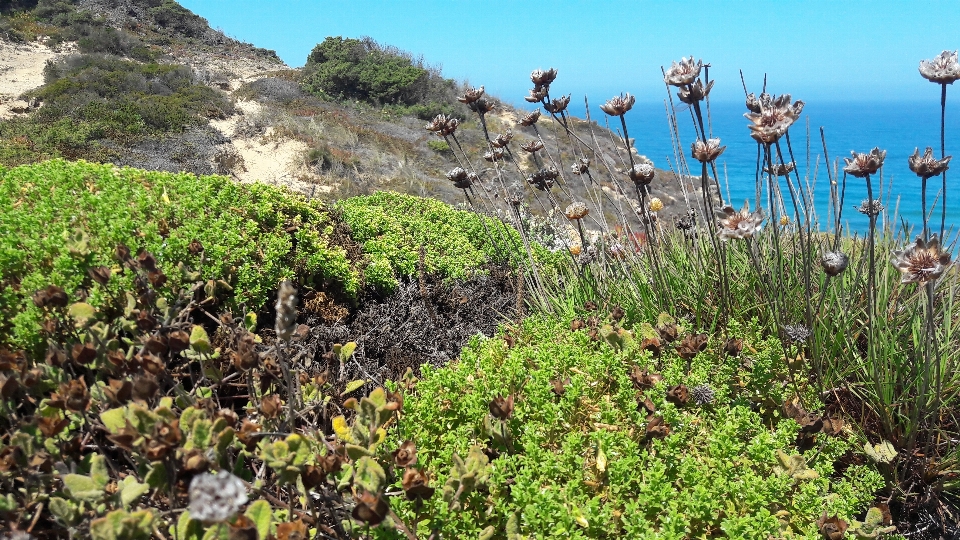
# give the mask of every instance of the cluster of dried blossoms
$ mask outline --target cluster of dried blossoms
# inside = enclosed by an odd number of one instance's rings
[[[754,94],[747,95],[746,106],[750,112],[743,115],[752,123],[748,127],[751,132],[751,137],[759,143],[770,145],[776,143],[787,131],[799,117],[804,107],[804,102],[800,100],[792,103],[790,94],[786,94],[776,97],[763,92],[758,99]]]
[[[760,231],[763,219],[763,213],[761,209],[754,212],[750,212],[749,202],[745,201],[743,206],[739,212],[730,206],[726,206],[717,215],[720,227],[717,235],[723,240],[751,238]]]

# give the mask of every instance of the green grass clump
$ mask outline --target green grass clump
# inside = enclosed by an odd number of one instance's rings
[[[390,503],[408,526],[417,521],[421,538],[434,529],[451,538],[487,538],[490,531],[507,532],[508,538],[644,538],[671,539],[716,537],[747,538],[820,538],[815,523],[824,511],[849,518],[861,511],[883,485],[882,476],[871,466],[850,466],[840,473],[834,466],[839,457],[857,446],[854,436],[817,437],[815,448],[802,453],[802,460],[812,471],[791,477],[778,459],[778,452],[797,457],[798,423],[750,406],[756,382],[782,380],[782,354],[778,340],[759,337],[757,325],[744,331],[747,345],[758,351],[751,371],[740,366],[740,358],[723,357],[715,340],[693,362],[690,373],[685,376],[685,361],[667,348],[658,361],[639,349],[638,339],[618,350],[603,340],[592,341],[585,331],[570,332],[569,321],[536,315],[509,332],[516,344],[510,348],[503,337],[473,340],[457,362],[442,368],[425,367],[414,392],[407,394],[395,441],[412,440],[417,444],[418,467],[429,472],[436,494],[420,507],[394,497]],[[456,500],[450,474],[457,456],[465,459],[477,447],[495,447],[501,455],[477,471],[477,486]],[[512,394],[517,398],[514,414],[507,422],[509,445],[491,436],[488,404],[496,397]],[[674,405],[665,399],[668,386],[710,384],[717,392],[713,405]],[[648,397],[672,432],[664,438],[646,436],[647,413],[639,404]],[[633,365],[663,373],[664,380],[641,394],[628,374]],[[555,394],[553,381],[566,381],[562,395]],[[381,529],[380,537],[392,537],[398,533]]]
[[[354,240],[362,246],[368,260],[364,275],[367,284],[385,291],[394,290],[400,277],[418,275],[420,247],[424,247],[424,271],[429,274],[437,274],[445,278],[465,278],[488,262],[505,260],[504,244],[521,245],[517,231],[508,230],[498,221],[469,212],[457,210],[438,200],[417,197],[391,192],[378,192],[372,195],[350,198],[337,203],[345,222],[351,227]],[[541,249],[536,253],[545,261],[553,260],[555,256]]]
[[[129,274],[123,275],[113,254],[118,244],[125,243],[134,254],[141,248],[153,254],[169,279],[165,291],[185,283],[179,263],[198,271],[203,279],[224,280],[233,290],[229,304],[255,310],[265,304],[281,279],[328,280],[339,283],[347,294],[356,294],[359,282],[341,247],[330,246],[331,220],[318,204],[306,201],[283,190],[261,184],[241,185],[226,177],[162,173],[77,162],[53,161],[10,169],[0,168],[0,317],[0,347],[23,348],[36,352],[41,344],[41,310],[30,301],[34,292],[51,284],[62,287],[75,302],[83,290],[95,307],[102,308],[107,298],[123,297],[122,291],[130,289]],[[87,270],[101,266],[114,268],[107,287],[93,286]],[[202,256],[190,254],[189,245],[196,239],[204,248]]]

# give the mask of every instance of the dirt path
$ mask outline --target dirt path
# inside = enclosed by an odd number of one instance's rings
[[[26,114],[31,108],[31,104],[26,101],[19,99],[21,94],[44,84],[43,71],[47,61],[68,53],[69,48],[59,53],[40,43],[16,43],[0,39],[0,120],[10,118],[19,114]]]

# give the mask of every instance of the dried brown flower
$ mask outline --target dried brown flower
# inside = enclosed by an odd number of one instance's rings
[[[534,125],[539,119],[542,113],[539,108],[532,112],[523,116],[518,123],[522,126],[527,127]]]
[[[535,153],[544,148],[543,142],[538,139],[535,139],[526,144],[520,145],[520,148],[527,152],[531,153]]]
[[[548,91],[547,87],[540,88],[535,88],[530,90],[528,95],[523,98],[528,102],[533,103],[537,103],[541,102],[546,98]]]
[[[844,172],[858,178],[862,178],[875,173],[883,164],[886,154],[886,150],[880,150],[877,146],[868,153],[859,153],[851,151],[851,158],[844,158],[845,163]]]
[[[300,519],[296,520],[298,521],[281,523],[277,525],[276,540],[309,540],[310,537],[307,525]]]
[[[950,265],[951,257],[949,252],[941,250],[937,235],[933,235],[927,242],[920,236],[903,250],[893,250],[892,264],[902,273],[901,283],[917,283],[921,284],[938,279]]]
[[[725,342],[723,347],[723,351],[728,355],[733,357],[737,357],[742,352],[744,345],[744,340],[737,338],[728,338]]]
[[[762,110],[761,105],[759,100],[754,93],[750,93],[746,98],[746,108],[750,111],[754,113],[760,113]]]
[[[751,213],[749,209],[749,204],[746,200],[744,205],[739,212],[735,210],[730,206],[724,207],[721,213],[717,214],[720,228],[718,234],[722,240],[750,238],[760,230],[763,217],[762,209]]]
[[[754,112],[743,114],[751,123],[748,127],[751,131],[751,137],[760,143],[772,144],[779,140],[799,117],[805,103],[799,100],[791,104],[791,95],[785,94],[775,98],[767,94],[762,94],[758,101],[760,112]]]
[[[544,104],[544,108],[549,112],[554,114],[558,114],[562,113],[566,109],[569,104],[570,100],[570,94],[553,99],[549,102]]]
[[[583,157],[577,159],[571,166],[571,172],[576,175],[580,175],[589,172],[590,159]]]
[[[38,291],[33,295],[32,300],[37,307],[44,308],[61,308],[66,306],[68,302],[68,298],[64,290],[60,287],[53,285],[48,285],[45,289]]]
[[[656,373],[651,373],[645,369],[641,370],[639,366],[633,364],[629,376],[638,389],[643,390],[652,388],[659,382],[663,380],[663,375]]]
[[[589,214],[589,210],[585,204],[581,202],[572,202],[566,209],[564,213],[567,218],[571,220],[579,220]]]
[[[640,185],[647,185],[651,183],[655,176],[655,169],[653,163],[640,163],[635,165],[629,172],[629,175],[632,181]]]
[[[356,520],[371,526],[375,526],[381,523],[386,517],[389,511],[389,507],[387,502],[380,495],[364,491],[359,496],[355,496],[355,505],[351,515]]]
[[[420,499],[428,499],[432,497],[436,489],[428,486],[429,479],[423,471],[413,468],[406,468],[401,480],[401,484],[404,490],[405,494],[409,500]]]
[[[627,93],[612,98],[599,107],[607,114],[613,116],[622,116],[632,108],[635,103],[636,99],[632,94]]]
[[[704,87],[702,81],[698,79],[692,84],[680,87],[680,89],[677,94],[680,101],[687,104],[692,104],[704,100],[709,94],[715,82],[716,81],[711,81]]]
[[[924,154],[920,156],[918,148],[915,148],[915,152],[908,158],[909,167],[917,176],[926,179],[939,175],[949,169],[948,165],[953,156],[947,156],[938,161],[933,155],[933,151],[931,147],[926,147]]]
[[[501,420],[505,420],[511,417],[514,410],[514,395],[510,394],[506,399],[499,395],[492,400],[489,404],[489,409],[492,416]]]
[[[259,408],[262,415],[266,418],[276,418],[282,410],[282,404],[280,396],[276,394],[270,394],[262,398]]]
[[[291,281],[286,280],[281,283],[278,293],[277,301],[275,305],[276,315],[275,330],[278,341],[289,341],[292,336],[294,330],[297,317],[297,312],[296,308],[297,304],[296,289]]]
[[[764,165],[763,172],[777,176],[787,176],[794,171],[795,167],[794,162],[791,162],[783,164],[776,164],[771,168]]]
[[[841,540],[846,537],[844,532],[848,529],[849,524],[835,515],[828,517],[825,510],[821,517],[817,520],[816,524],[824,540]]]
[[[497,148],[501,148],[507,146],[509,142],[513,139],[514,135],[512,130],[508,129],[503,133],[497,135],[491,142],[492,145]]]
[[[666,394],[666,400],[678,406],[681,406],[685,404],[689,401],[690,397],[688,388],[685,385],[681,384],[669,388]]]
[[[698,140],[693,143],[691,147],[692,157],[703,163],[707,163],[715,161],[725,150],[727,146],[720,146],[720,138],[711,138],[704,141]]]
[[[689,360],[693,358],[699,353],[704,351],[707,346],[708,336],[703,333],[699,334],[686,335],[677,347],[677,352],[680,357]]]
[[[502,160],[504,155],[504,150],[501,148],[495,148],[491,150],[484,153],[483,156],[484,159],[489,162],[494,162]]]
[[[825,273],[830,276],[836,276],[843,272],[847,267],[849,263],[849,257],[841,251],[827,251],[821,256],[820,263]]]
[[[396,465],[403,468],[411,466],[417,463],[416,445],[412,441],[406,440],[401,444],[399,448],[392,453]]]
[[[59,385],[58,392],[52,394],[48,403],[50,407],[69,410],[75,412],[81,412],[88,409],[90,402],[90,397],[87,385],[83,378],[78,378]]]
[[[204,251],[204,247],[197,239],[193,239],[188,246],[188,250],[190,254],[195,256],[198,255]]]
[[[533,71],[530,76],[531,81],[537,86],[541,87],[550,85],[557,77],[557,70],[553,68],[546,70],[537,69]]]
[[[696,62],[692,56],[689,58],[683,57],[680,62],[672,62],[671,66],[665,71],[664,82],[670,85],[677,86],[683,86],[691,84],[698,78],[703,65],[702,60]]]
[[[551,166],[543,168],[532,174],[527,179],[528,183],[532,185],[536,188],[542,191],[549,190],[553,185],[555,179],[559,176],[559,172],[555,167]]]
[[[960,78],[960,64],[957,51],[952,52],[945,50],[932,60],[923,60],[920,62],[919,69],[921,75],[932,82],[943,84],[951,84]]]
[[[454,117],[443,114],[439,114],[429,123],[424,127],[429,131],[435,132],[440,136],[446,137],[453,134],[459,126],[460,121]]]
[[[475,101],[467,104],[468,108],[482,116],[487,113],[492,111],[495,107],[493,102],[485,98],[480,98]]]
[[[461,103],[470,104],[479,100],[484,93],[484,86],[481,86],[477,88],[470,88],[466,90],[463,96],[458,96],[457,100],[461,102]]]
[[[645,429],[646,436],[649,438],[663,438],[669,435],[671,431],[670,427],[664,422],[663,418],[659,416],[651,415]]]
[[[106,266],[97,266],[99,267],[94,267],[87,270],[88,275],[95,281],[101,285],[105,285],[108,283],[111,276],[111,269]]]

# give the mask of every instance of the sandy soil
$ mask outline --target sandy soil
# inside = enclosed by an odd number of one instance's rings
[[[0,119],[5,119],[29,112],[31,104],[19,98],[21,94],[43,84],[43,70],[47,61],[69,52],[69,50],[58,52],[40,43],[15,43],[0,39]]]

